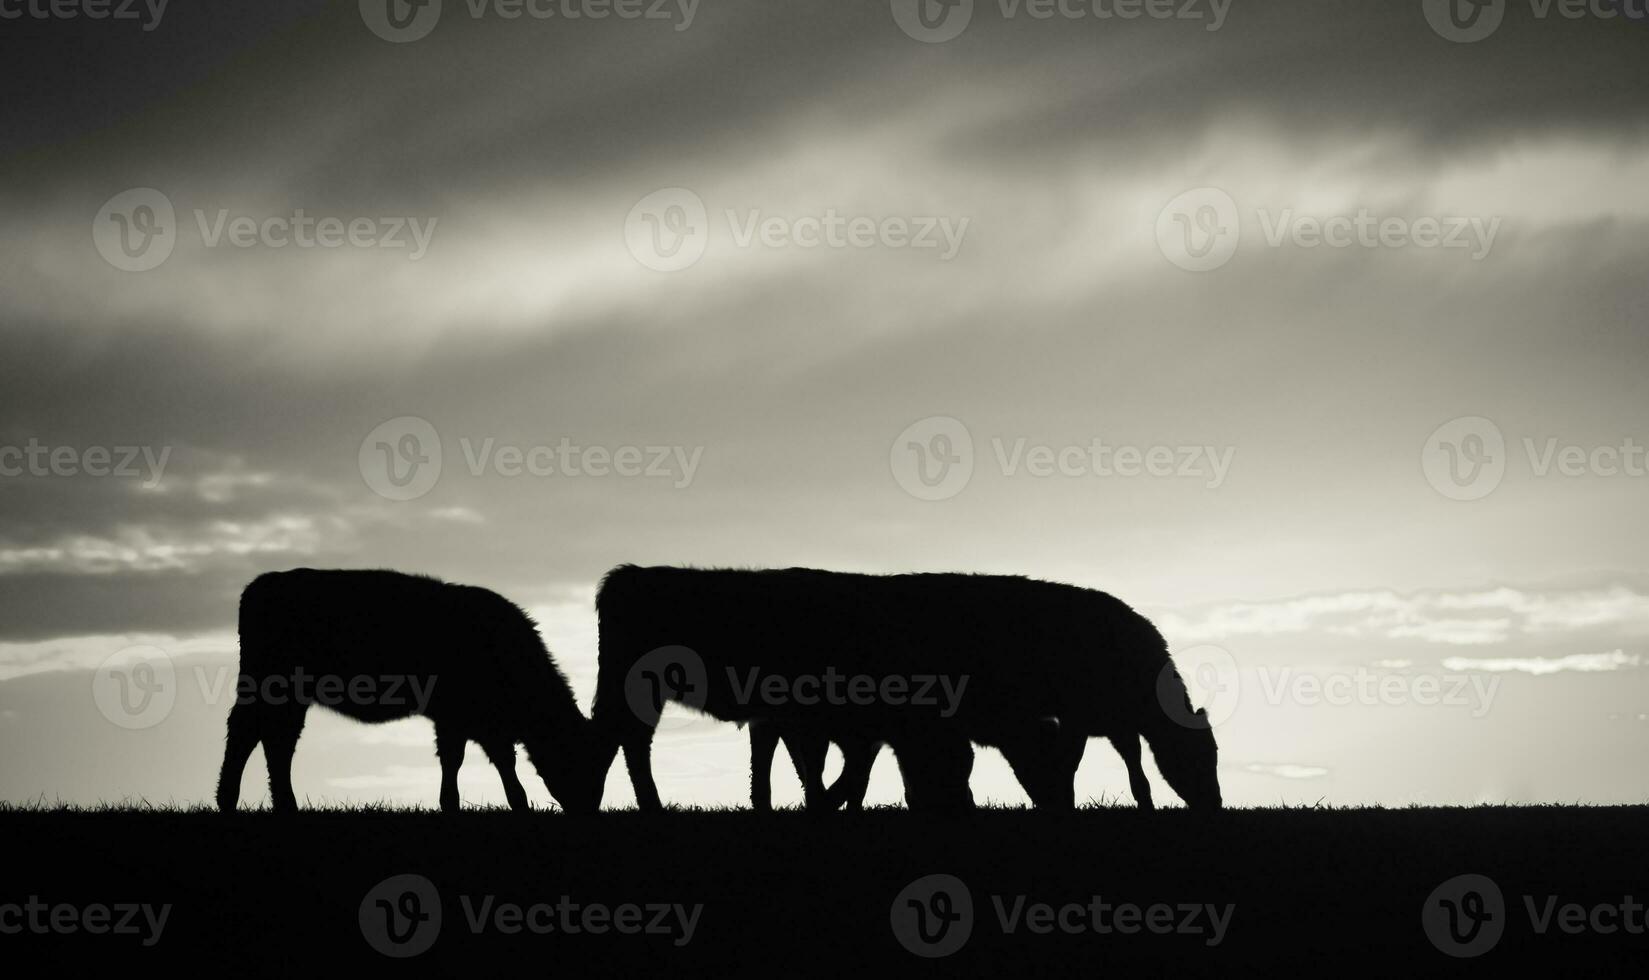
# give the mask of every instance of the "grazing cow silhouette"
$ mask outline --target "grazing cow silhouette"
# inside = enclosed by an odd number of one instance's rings
[[[661,806],[651,772],[650,749],[656,718],[634,709],[637,678],[661,657],[692,659],[696,670],[673,663],[675,683],[655,672],[648,677],[660,699],[679,701],[727,721],[767,720],[829,738],[845,732],[893,747],[912,809],[958,810],[973,806],[967,786],[975,742],[998,747],[1037,806],[1074,806],[1073,777],[1089,737],[1108,737],[1123,756],[1138,805],[1153,806],[1138,743],[1149,743],[1163,777],[1195,809],[1220,806],[1216,745],[1203,713],[1194,711],[1160,634],[1146,619],[1107,593],[1017,577],[957,574],[864,575],[807,569],[733,570],[621,566],[608,573],[599,592],[600,664],[594,719],[610,755],[622,747],[641,809]],[[830,674],[863,680],[878,695],[866,699],[802,699],[796,681]],[[928,703],[886,696],[937,676],[951,682],[957,697]]]
[[[848,810],[859,810],[862,806],[874,761],[882,746],[881,742],[839,732],[832,739],[803,727],[788,727],[782,722],[757,720],[750,723],[751,759],[751,802],[753,810],[764,811],[771,810],[771,766],[778,742],[783,741],[803,786],[805,806],[810,810],[834,810],[845,804]],[[822,781],[829,743],[836,742],[843,755],[843,768],[835,783],[827,788]]]
[[[296,810],[290,764],[310,703],[319,703],[364,722],[382,722],[422,713],[433,722],[441,771],[440,806],[447,813],[459,809],[457,777],[469,740],[479,743],[501,776],[511,808],[528,810],[527,796],[515,774],[516,743],[522,743],[553,797],[568,811],[594,811],[600,803],[598,756],[603,775],[612,751],[597,753],[593,730],[576,705],[570,688],[545,648],[530,617],[494,591],[395,572],[297,569],[261,575],[243,590],[240,605],[240,689],[228,719],[226,748],[216,796],[220,810],[235,810],[244,765],[258,742],[265,748],[273,810]]]

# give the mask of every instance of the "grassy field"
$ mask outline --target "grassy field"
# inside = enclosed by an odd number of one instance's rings
[[[379,949],[421,953],[399,965],[423,972],[502,967],[561,975],[675,973],[839,975],[872,967],[918,973],[1091,975],[1111,968],[1269,974],[1300,966],[1344,972],[1480,969],[1563,963],[1575,968],[1640,965],[1649,950],[1641,905],[1625,919],[1593,909],[1649,900],[1649,808],[1481,808],[1447,809],[1262,809],[1208,815],[1101,808],[1064,815],[989,809],[963,819],[927,819],[894,808],[820,817],[797,812],[681,811],[652,816],[616,811],[585,819],[475,810],[450,819],[429,811],[310,811],[295,817],[151,809],[0,808],[0,823],[11,846],[0,885],[0,950],[33,950],[62,965],[96,959],[260,975],[347,965],[396,969]],[[1421,914],[1435,888],[1468,872],[1489,876],[1502,892],[1499,904],[1469,906],[1480,940],[1500,928],[1500,938],[1478,959],[1452,959],[1429,938]],[[88,935],[102,919],[96,904],[128,932]]]

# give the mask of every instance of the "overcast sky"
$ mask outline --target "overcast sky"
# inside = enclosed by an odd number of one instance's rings
[[[1644,514],[1649,360],[1649,23],[1512,0],[1472,23],[1421,1],[1170,3],[1174,17],[1117,18],[1117,4],[976,1],[929,29],[901,2],[647,2],[661,18],[510,17],[478,0],[447,0],[401,34],[354,0],[260,6],[174,2],[137,20],[0,19],[0,762],[0,798],[206,800],[216,775],[239,589],[262,569],[389,566],[492,587],[532,610],[587,709],[594,686],[594,583],[618,562],[1021,573],[1109,590],[1154,617],[1216,703],[1228,802],[1643,801],[1649,786],[1649,543]],[[439,778],[425,721],[371,729],[313,715],[294,770],[300,796],[433,802]],[[655,751],[662,794],[677,802],[739,802],[747,792],[743,732],[701,719],[667,730]],[[93,669],[132,646],[164,653],[176,697],[162,719],[128,730],[100,712]],[[1126,776],[1108,746],[1092,745],[1078,796],[1126,800]],[[1000,758],[982,751],[973,786],[979,799],[1023,800]],[[501,803],[497,778],[472,754],[465,799]],[[872,796],[900,799],[891,758],[882,760]],[[631,799],[615,765],[608,802]]]

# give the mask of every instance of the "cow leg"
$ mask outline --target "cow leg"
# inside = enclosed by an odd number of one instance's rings
[[[974,803],[968,781],[972,769],[974,752],[970,741],[964,736],[945,733],[925,733],[914,736],[905,736],[892,744],[905,782],[907,806],[913,811],[946,812],[959,812],[973,809]]]
[[[823,772],[828,752],[829,741],[825,738],[812,733],[790,731],[781,736],[803,787],[805,808],[809,810],[824,809],[825,793],[823,783]]]
[[[1069,810],[1074,808],[1074,776],[1086,746],[1087,734],[1073,729],[1062,729],[1053,719],[1038,722],[1029,729],[1002,737],[998,747],[1035,806],[1040,809]]]
[[[515,772],[516,752],[514,744],[507,741],[490,742],[482,746],[491,762],[497,770],[502,780],[507,800],[512,810],[519,812],[529,812],[531,808],[524,789]]]
[[[279,814],[296,812],[297,806],[291,780],[291,765],[296,744],[302,731],[307,706],[301,702],[293,702],[277,706],[263,705],[259,707],[260,729],[268,770],[272,809]]]
[[[883,744],[877,741],[853,736],[846,736],[835,739],[843,754],[843,767],[841,773],[825,795],[824,804],[827,809],[834,810],[845,803],[846,809],[855,811],[862,808],[874,762]]]
[[[765,812],[771,810],[771,769],[778,742],[778,731],[770,722],[754,721],[749,724],[751,755],[751,804],[753,810]]]
[[[216,793],[218,808],[225,813],[236,810],[243,771],[251,753],[259,741],[259,709],[255,704],[237,700],[228,717],[225,752]]]
[[[443,813],[457,813],[460,809],[460,799],[457,778],[465,757],[468,740],[451,727],[437,724],[435,732],[436,740],[436,753],[442,770],[439,803]]]
[[[1123,760],[1128,770],[1130,788],[1140,810],[1154,810],[1151,788],[1143,768],[1140,741],[1137,733],[1128,733],[1123,735],[1111,735],[1109,738]]]
[[[623,750],[636,798],[638,809],[645,811],[655,811],[663,809],[651,770],[650,753],[654,731],[648,728],[644,734],[629,736],[623,744]]]

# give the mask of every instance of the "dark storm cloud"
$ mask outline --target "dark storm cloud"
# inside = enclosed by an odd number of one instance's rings
[[[140,16],[100,19],[15,16],[0,21],[0,73],[9,96],[0,106],[0,155],[38,148],[85,136],[189,88],[216,79],[249,50],[323,11],[337,11],[341,5],[330,0],[289,0],[265,4],[228,4],[202,0],[168,0],[161,6],[159,21],[150,29],[157,0],[127,3],[116,5]],[[12,0],[7,11],[21,15],[29,0]]]
[[[1107,156],[1170,155],[1210,125],[1261,123],[1283,129],[1307,145],[1383,131],[1398,138],[1393,164],[1424,167],[1479,144],[1556,131],[1641,141],[1649,109],[1636,94],[1649,80],[1649,25],[1627,21],[1536,19],[1526,4],[1513,2],[1503,26],[1484,42],[1457,45],[1438,36],[1426,24],[1418,0],[1397,2],[1235,3],[1222,30],[1207,34],[1170,22],[1090,22],[1071,25],[1022,19],[999,23],[1000,34],[990,35],[992,12],[975,15],[987,28],[954,43],[1000,43],[1001,55],[979,52],[1004,83],[1035,93],[1015,120],[991,120],[957,145],[963,155],[1037,154],[1079,142]]]
[[[0,122],[13,151],[28,145],[76,168],[158,158],[185,172],[207,173],[229,163],[255,172],[258,153],[303,165],[269,173],[315,194],[411,194],[437,198],[459,186],[504,185],[530,174],[578,181],[607,166],[634,166],[712,147],[724,154],[757,151],[752,130],[781,129],[800,114],[818,113],[869,122],[917,101],[973,97],[990,88],[1013,92],[1021,103],[1008,124],[958,141],[958,149],[991,156],[1016,147],[1031,153],[1077,139],[1104,136],[1116,152],[1140,152],[1242,113],[1259,113],[1304,133],[1375,127],[1396,129],[1433,150],[1546,129],[1638,132],[1649,111],[1638,94],[1649,79],[1649,26],[1627,20],[1537,18],[1516,2],[1496,35],[1476,44],[1453,44],[1430,31],[1418,3],[1233,3],[1218,32],[1202,21],[1003,18],[996,2],[980,2],[967,33],[944,45],[917,44],[897,30],[886,3],[830,4],[704,3],[688,31],[650,22],[471,19],[465,3],[454,2],[433,34],[407,46],[386,44],[365,30],[354,2],[259,5],[186,4],[179,0],[161,29],[142,35],[87,21],[7,24],[6,103]],[[125,161],[59,155],[52,144],[120,152]]]

